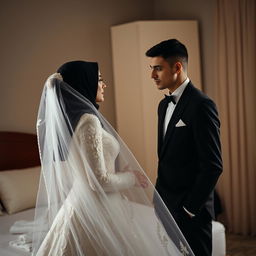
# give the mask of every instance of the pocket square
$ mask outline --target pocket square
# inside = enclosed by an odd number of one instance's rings
[[[182,127],[187,125],[181,120],[181,119],[176,123],[175,127]]]

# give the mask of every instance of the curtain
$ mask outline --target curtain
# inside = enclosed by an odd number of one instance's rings
[[[252,235],[256,235],[256,135],[256,64],[256,0],[217,0],[216,25],[216,53],[217,101],[222,125],[221,130],[222,146],[222,150],[224,165],[223,172],[218,185],[218,191],[223,202],[224,206],[224,221],[229,231],[237,234]]]

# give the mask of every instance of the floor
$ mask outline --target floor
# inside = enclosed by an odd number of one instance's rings
[[[226,234],[226,240],[227,252],[227,256],[256,256],[256,237],[243,236],[230,234]]]

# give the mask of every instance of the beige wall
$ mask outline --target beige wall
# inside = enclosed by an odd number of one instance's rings
[[[27,132],[35,132],[35,124],[39,101],[43,84],[48,75],[54,72],[63,62],[77,59],[98,61],[103,75],[109,86],[106,92],[106,100],[102,105],[101,110],[110,122],[115,126],[115,105],[113,88],[110,28],[113,25],[141,19],[151,19],[153,15],[153,1],[145,0],[109,0],[105,1],[95,0],[73,1],[69,0],[45,1],[28,1],[11,0],[1,4],[0,13],[1,41],[0,54],[1,58],[0,67],[1,74],[0,79],[0,130]]]
[[[215,43],[214,18],[215,12],[217,5],[217,0],[155,0],[154,11],[155,19],[161,20],[159,19],[185,20],[198,20],[199,24],[199,31],[201,50],[201,67],[203,84],[203,89],[208,95],[214,99],[216,99],[216,83],[215,76],[216,76],[215,69],[215,64],[214,60],[215,54]]]
[[[0,29],[1,33],[0,50],[1,61],[0,66],[1,73],[0,80],[0,130],[35,132],[35,123],[41,91],[45,80],[48,75],[55,71],[58,66],[67,61],[77,59],[99,61],[103,75],[109,86],[106,92],[106,100],[101,107],[101,111],[114,126],[116,121],[115,112],[115,100],[113,86],[113,79],[110,32],[111,26],[137,20],[170,19],[199,19],[199,33],[201,46],[203,87],[210,96],[215,97],[214,68],[213,60],[214,52],[213,16],[216,0],[197,0],[193,1],[187,0],[110,0],[106,1],[100,0],[76,0],[36,1],[28,0],[24,1],[12,0],[1,4],[0,13]]]

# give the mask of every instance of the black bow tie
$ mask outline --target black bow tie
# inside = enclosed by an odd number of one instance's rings
[[[165,99],[168,103],[172,102],[175,106],[176,102],[174,98],[174,96],[170,95],[171,96],[165,95]]]

